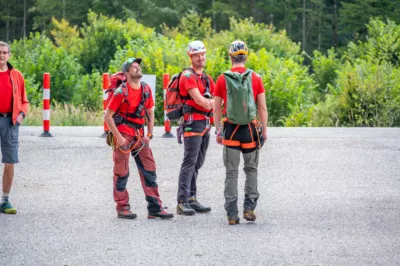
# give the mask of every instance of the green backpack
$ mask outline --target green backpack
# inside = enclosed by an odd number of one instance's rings
[[[242,74],[228,70],[229,71],[224,72],[227,88],[227,117],[229,120],[231,122],[238,125],[243,125],[247,124],[251,122],[256,118],[257,114],[257,106],[254,100],[252,85],[252,75],[253,71],[249,69],[245,69],[247,70]]]

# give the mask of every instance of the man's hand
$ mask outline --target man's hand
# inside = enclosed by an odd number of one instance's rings
[[[21,113],[17,116],[16,121],[18,124],[22,124],[22,122],[24,118],[22,114]]]
[[[216,136],[216,140],[218,144],[223,145],[221,133],[219,130]]]
[[[124,146],[126,142],[126,139],[123,137],[119,138],[117,140],[117,145],[120,147]]]
[[[205,105],[205,109],[210,110],[212,110],[214,106],[214,100],[213,99],[209,99],[206,106]]]
[[[146,138],[148,140],[148,144],[150,141],[153,137],[152,133],[147,133]]]

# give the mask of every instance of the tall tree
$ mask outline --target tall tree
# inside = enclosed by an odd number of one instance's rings
[[[384,20],[388,19],[388,18],[396,22],[400,22],[400,18],[398,15],[398,10],[400,10],[400,0],[341,0],[342,7],[339,12],[340,16],[340,21],[341,33],[344,38],[348,40],[355,38],[356,39],[361,39],[365,37],[367,33],[367,29],[366,24],[369,22],[370,18],[378,17]]]
[[[339,47],[338,46],[338,0],[332,0],[332,7],[333,11],[332,20],[332,43],[335,48]]]
[[[303,50],[306,50],[306,7],[307,9],[306,4],[306,0],[303,0],[303,9],[302,14],[303,14],[302,18],[303,32],[303,36],[302,40],[303,38],[302,46]]]

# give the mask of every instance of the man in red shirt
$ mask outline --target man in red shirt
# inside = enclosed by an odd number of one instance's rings
[[[182,126],[184,139],[184,158],[180,169],[179,180],[177,213],[184,215],[192,215],[196,212],[203,213],[211,211],[210,207],[203,206],[197,199],[197,184],[196,184],[198,173],[204,162],[209,143],[210,118],[212,114],[214,100],[212,98],[215,84],[211,77],[205,74],[203,71],[206,61],[206,49],[204,45],[201,41],[194,41],[189,44],[188,52],[191,62],[191,67],[182,73],[179,82],[179,89],[182,98],[186,99],[183,108],[184,117]]]
[[[166,212],[162,206],[162,202],[159,195],[158,186],[156,182],[156,167],[152,152],[149,143],[152,138],[152,134],[154,123],[154,103],[150,87],[142,81],[141,83],[142,73],[140,64],[142,60],[139,58],[130,58],[122,65],[122,70],[126,78],[126,82],[123,82],[120,87],[116,89],[111,99],[105,114],[104,118],[115,139],[116,144],[113,153],[114,168],[113,183],[113,193],[119,219],[120,218],[134,219],[138,216],[130,210],[129,195],[126,186],[129,175],[129,160],[130,154],[134,157],[139,173],[142,185],[148,205],[148,218],[153,219],[157,217],[164,219],[169,218],[173,218],[173,214]],[[144,138],[144,125],[146,121],[147,127],[147,134]]]
[[[0,212],[8,214],[16,214],[16,209],[12,207],[9,201],[9,194],[11,190],[14,174],[14,164],[19,162],[18,151],[19,127],[28,111],[29,103],[27,99],[23,76],[18,70],[14,69],[10,63],[7,63],[11,53],[10,46],[4,42],[0,42],[0,128],[0,134],[2,158],[2,162],[4,166],[2,183],[3,193],[0,208]]]
[[[241,41],[235,41],[230,44],[229,51],[230,57],[232,64],[231,72],[240,74],[249,73],[247,76],[241,76],[245,79],[251,79],[250,94],[254,96],[255,110],[255,115],[258,110],[259,122],[255,120],[247,124],[243,125],[234,124],[229,118],[231,114],[227,110],[238,112],[245,112],[244,105],[231,106],[228,109],[227,91],[233,90],[231,83],[227,82],[225,74],[220,75],[217,81],[214,96],[215,105],[214,114],[217,138],[217,143],[224,145],[223,159],[226,170],[225,189],[224,193],[226,201],[225,206],[227,213],[229,225],[239,224],[238,209],[237,205],[238,195],[237,187],[238,181],[238,170],[240,159],[240,153],[243,153],[244,163],[244,170],[246,175],[245,192],[245,196],[243,208],[243,217],[248,221],[254,221],[256,217],[254,212],[259,196],[257,189],[257,185],[259,153],[262,144],[257,146],[257,143],[262,143],[262,140],[266,141],[267,137],[266,131],[268,116],[266,104],[264,88],[261,77],[256,73],[245,68],[245,62],[247,61],[248,49],[245,43]],[[221,110],[222,102],[224,105],[222,113],[225,118],[223,121],[223,129],[220,124],[221,118]],[[263,130],[260,137],[259,134],[259,123],[261,123]]]

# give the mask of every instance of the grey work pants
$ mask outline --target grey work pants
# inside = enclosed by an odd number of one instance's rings
[[[229,217],[233,217],[238,215],[238,209],[237,205],[238,197],[238,169],[240,161],[240,154],[243,154],[244,162],[244,170],[246,177],[244,193],[245,191],[245,197],[243,206],[244,210],[254,210],[256,206],[259,195],[257,190],[257,186],[259,154],[259,149],[249,153],[243,153],[240,150],[234,149],[224,146],[223,153],[223,160],[226,170],[226,174],[224,195],[226,200],[225,205],[225,209]]]
[[[204,163],[209,143],[210,135],[208,130],[203,136],[184,137],[184,156],[180,171],[179,178],[179,185],[177,199],[178,203],[181,202],[188,202],[190,197],[195,197],[197,193],[197,180],[198,172]],[[186,125],[194,128],[199,132],[203,131],[206,125],[206,122],[201,120],[202,121],[195,121],[190,125]]]

